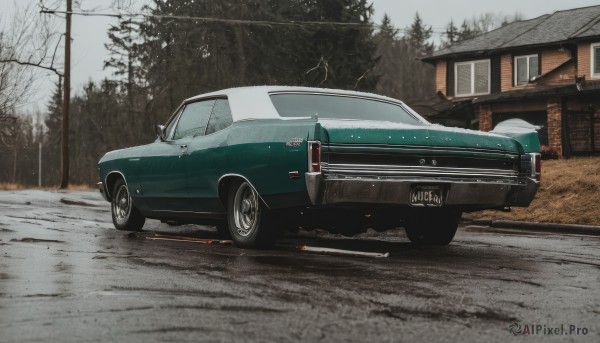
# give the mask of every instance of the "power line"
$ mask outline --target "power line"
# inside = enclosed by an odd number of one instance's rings
[[[47,10],[40,10],[41,13],[54,14],[68,14],[84,16],[112,17],[117,18],[129,17],[130,18],[147,18],[167,19],[188,20],[212,22],[219,22],[235,24],[271,25],[307,26],[312,25],[324,25],[347,26],[358,26],[371,27],[373,24],[361,23],[335,22],[311,21],[276,21],[254,20],[227,19],[223,18],[207,17],[177,16],[179,15],[160,15],[136,13],[103,13],[82,11],[84,12]]]
[[[61,11],[46,9],[42,9],[39,13],[52,14],[56,15],[61,14],[67,14],[83,16],[97,17],[130,18],[151,19],[149,18],[164,19],[187,20],[211,22],[216,22],[232,24],[257,25],[261,25],[268,26],[272,25],[285,26],[331,26],[350,27],[381,28],[381,25],[373,23],[330,22],[328,21],[278,21],[256,20],[227,19],[223,18],[207,17],[182,16],[174,15],[161,15],[138,13],[108,13],[85,11]],[[446,32],[444,30],[437,28],[432,30],[432,33],[441,34]],[[396,29],[400,31],[406,32],[410,29]]]

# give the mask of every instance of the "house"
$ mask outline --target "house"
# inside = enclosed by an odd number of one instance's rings
[[[561,11],[528,20],[514,22],[469,40],[463,41],[435,52],[422,60],[434,65],[436,69],[436,92],[441,96],[455,104],[471,105],[475,113],[480,131],[490,131],[498,123],[508,119],[519,118],[540,127],[540,138],[544,151],[564,157],[582,154],[600,153],[600,6],[587,7]]]

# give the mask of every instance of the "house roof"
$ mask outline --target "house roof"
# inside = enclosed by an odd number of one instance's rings
[[[549,96],[559,96],[577,93],[577,88],[575,84],[569,85],[561,85],[539,86],[535,88],[521,89],[486,95],[473,99],[473,103],[476,104],[486,103],[500,101],[504,101],[514,99],[524,99],[545,98]]]
[[[422,60],[431,61],[451,55],[458,55],[478,53],[483,53],[500,50],[507,50],[522,47],[556,44],[574,40],[580,40],[600,35],[600,5],[553,12],[533,19],[513,22],[497,29],[483,34],[471,39],[459,42],[447,48],[441,49],[426,57]]]
[[[600,81],[596,80],[579,80],[577,83],[565,85],[544,85],[533,88],[514,90],[482,96],[472,100],[474,104],[478,104],[510,100],[515,99],[526,99],[545,98],[557,96],[561,97],[575,95],[585,95],[596,96],[600,90]]]

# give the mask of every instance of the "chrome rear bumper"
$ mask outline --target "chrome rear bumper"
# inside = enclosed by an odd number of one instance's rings
[[[482,180],[470,178],[461,179],[457,178],[412,177],[374,178],[364,177],[326,178],[320,173],[305,173],[306,188],[313,206],[348,203],[408,205],[411,188],[416,185],[438,185],[445,190],[445,198],[444,205],[457,205],[490,208],[509,206],[528,206],[533,199],[539,186],[539,182],[527,177],[514,178],[510,180]]]

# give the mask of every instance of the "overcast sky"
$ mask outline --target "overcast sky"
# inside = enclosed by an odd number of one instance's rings
[[[458,23],[487,12],[508,15],[519,13],[526,19],[532,18],[559,10],[595,5],[598,5],[598,1],[586,0],[511,0],[493,1],[471,0],[372,0],[375,12],[375,21],[379,23],[385,12],[389,15],[394,25],[399,28],[404,28],[410,25],[417,10],[425,24],[432,26],[437,31],[441,31],[451,19]],[[83,84],[90,80],[98,80],[111,75],[110,70],[103,70],[103,62],[108,56],[103,44],[108,41],[106,32],[109,25],[118,22],[113,18],[73,16],[72,67],[72,88],[75,93],[79,93]],[[42,75],[30,104],[25,106],[26,110],[32,111],[38,109],[43,111],[56,81],[56,77],[51,74]],[[1,19],[5,22],[13,14],[16,2],[20,6],[26,3],[37,3],[39,0],[0,0],[0,11]],[[115,0],[81,0],[81,9],[105,12]],[[149,0],[133,0],[139,4],[150,2]],[[63,23],[59,21],[59,29],[63,29]]]

